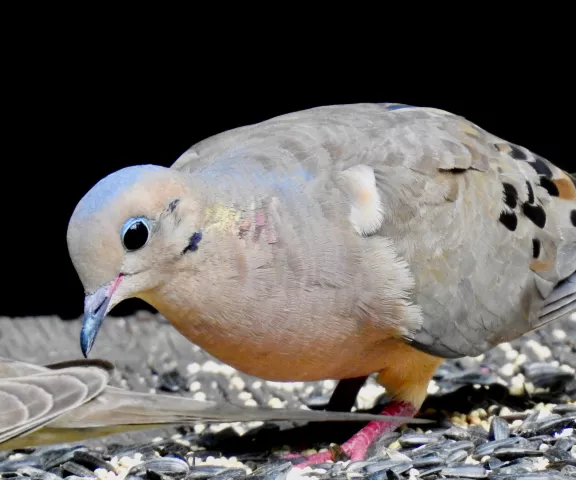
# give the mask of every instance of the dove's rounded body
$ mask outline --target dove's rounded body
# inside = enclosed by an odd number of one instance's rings
[[[359,104],[317,108],[286,115],[210,137],[192,147],[170,167],[132,167],[110,175],[80,202],[71,220],[68,235],[69,252],[87,293],[82,345],[85,354],[90,348],[105,312],[125,298],[140,297],[156,307],[190,340],[240,370],[265,379],[293,381],[359,377],[378,371],[378,381],[403,403],[397,411],[416,411],[424,400],[428,381],[442,358],[478,355],[501,342],[512,339],[576,310],[576,180],[546,160],[521,147],[502,140],[461,117],[440,110],[390,105]],[[370,427],[361,438],[371,438],[382,429]],[[346,446],[360,459],[357,444]]]

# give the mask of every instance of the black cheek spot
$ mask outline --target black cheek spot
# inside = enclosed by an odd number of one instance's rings
[[[534,224],[540,228],[544,228],[546,221],[546,214],[542,206],[538,205],[532,205],[525,203],[522,206],[522,210],[525,216],[531,220]]]
[[[570,214],[570,217],[572,225],[576,227],[576,210],[572,210]]]
[[[511,231],[515,231],[517,227],[518,221],[516,214],[512,212],[507,212],[503,211],[500,215],[499,221],[507,228]]]
[[[546,177],[541,177],[540,181],[540,185],[547,190],[550,195],[553,196],[558,197],[560,193],[555,183],[548,178]]]
[[[202,239],[202,232],[196,232],[189,238],[189,243],[186,247],[182,252],[182,254],[184,254],[189,251],[190,251],[194,252],[198,250],[198,245],[199,243]]]
[[[536,171],[539,175],[542,175],[550,178],[554,175],[548,166],[547,162],[541,157],[535,154],[535,158],[534,162],[529,163]]]
[[[511,157],[517,160],[527,160],[527,157],[525,153],[516,146],[511,144],[510,145],[511,150],[510,153]]]
[[[176,207],[180,201],[181,200],[177,199],[170,202],[167,209],[169,213],[173,213]]]
[[[541,248],[541,243],[539,239],[535,238],[533,240],[533,258],[538,258],[540,254]]]
[[[518,197],[518,193],[515,187],[512,185],[508,183],[503,182],[504,191],[505,197],[505,202],[509,207],[513,209],[517,206]]]
[[[535,198],[533,188],[529,181],[526,182],[528,194],[528,203],[532,204],[533,203],[534,203]]]

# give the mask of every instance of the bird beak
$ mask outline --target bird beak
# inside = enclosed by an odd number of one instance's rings
[[[85,297],[83,322],[80,337],[80,343],[83,356],[87,357],[94,343],[101,325],[105,317],[108,312],[111,298],[121,281],[123,275],[119,274],[115,280],[101,287],[93,293]]]

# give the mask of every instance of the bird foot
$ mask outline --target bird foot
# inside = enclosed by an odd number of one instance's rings
[[[302,462],[296,463],[293,467],[300,468],[304,468],[311,465],[323,463],[330,461],[348,460],[355,461],[364,460],[368,449],[380,436],[387,432],[392,431],[403,423],[400,421],[371,421],[357,433],[340,446],[331,446],[328,451],[306,456],[294,453],[287,454],[282,458],[287,459],[306,458]],[[384,409],[381,413],[382,415],[401,416],[413,416],[417,413],[417,409],[409,403],[400,401],[391,401]]]

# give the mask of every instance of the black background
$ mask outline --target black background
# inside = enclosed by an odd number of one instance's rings
[[[0,316],[59,315],[70,319],[82,314],[83,291],[66,252],[66,225],[77,202],[90,187],[106,174],[128,165],[150,163],[168,166],[188,147],[209,135],[291,111],[328,104],[363,102],[396,102],[444,109],[458,113],[499,136],[525,146],[569,170],[576,170],[573,148],[574,129],[567,100],[566,74],[552,57],[524,63],[511,60],[474,58],[473,62],[424,65],[416,62],[412,69],[398,68],[390,62],[346,57],[330,60],[316,53],[305,62],[293,60],[295,53],[278,52],[273,66],[269,56],[252,50],[249,62],[245,50],[236,50],[230,45],[211,63],[201,56],[203,46],[198,44],[173,63],[164,63],[161,55],[145,51],[137,55],[129,46],[115,52],[114,58],[96,49],[75,48],[73,37],[62,43],[37,41],[32,48],[14,50],[4,64],[3,120],[2,229],[2,289]],[[112,314],[125,314],[143,305],[136,300],[118,306]]]

